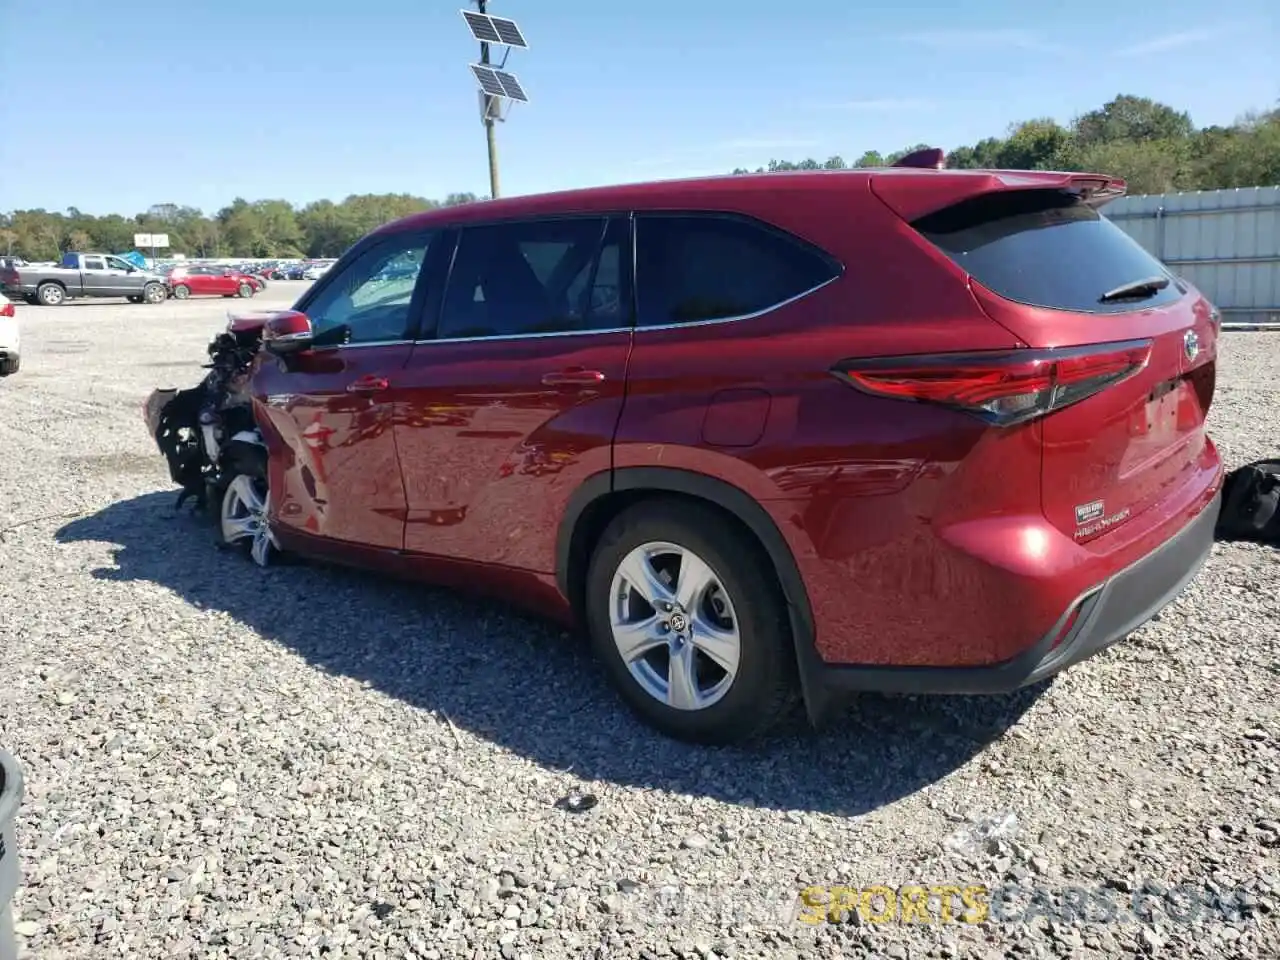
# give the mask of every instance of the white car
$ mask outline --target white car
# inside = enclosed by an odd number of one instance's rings
[[[20,342],[18,321],[14,304],[5,296],[0,293],[0,378],[18,372],[20,363]]]
[[[321,263],[309,267],[302,273],[302,279],[314,281],[319,279],[326,274],[333,265],[330,263]]]

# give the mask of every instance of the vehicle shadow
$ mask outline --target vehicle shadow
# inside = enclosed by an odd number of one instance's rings
[[[665,790],[772,808],[856,815],[881,807],[931,784],[965,764],[1016,721],[1036,701],[1047,683],[1003,697],[898,698],[867,696],[824,731],[815,733],[800,716],[764,742],[736,748],[701,748],[670,741],[634,720],[605,684],[604,675],[582,643],[502,605],[420,585],[390,581],[354,571],[297,563],[260,570],[244,557],[216,548],[212,522],[173,510],[174,492],[143,495],[66,524],[56,533],[59,543],[95,541],[114,545],[116,567],[96,570],[95,577],[119,581],[145,581],[166,587],[196,607],[226,612],[266,638],[290,648],[318,669],[364,682],[417,708],[445,714],[451,722],[550,769],[571,769],[583,779]]]

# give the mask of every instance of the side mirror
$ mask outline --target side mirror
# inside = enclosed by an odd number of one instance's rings
[[[268,352],[279,357],[291,356],[308,349],[312,346],[314,335],[310,319],[303,313],[291,310],[273,314],[263,327],[262,346]]]

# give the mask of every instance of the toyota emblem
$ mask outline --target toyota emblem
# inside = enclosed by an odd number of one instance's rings
[[[1186,356],[1189,361],[1194,361],[1200,352],[1200,343],[1198,335],[1192,330],[1188,330],[1184,335],[1184,351]]]

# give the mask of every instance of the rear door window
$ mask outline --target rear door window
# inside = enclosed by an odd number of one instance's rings
[[[763,223],[743,217],[713,214],[640,214],[636,220],[638,326],[647,327],[739,318],[761,313],[808,292],[839,275],[839,267],[822,252],[795,237]]]
[[[917,220],[912,226],[980,283],[1005,299],[1037,307],[1092,313],[1119,313],[1172,303],[1183,294],[1176,280],[1160,262],[1104,216],[1071,195],[1055,191],[1010,191],[979,196]],[[1146,289],[1131,296],[1104,301],[1104,295],[1155,277],[1169,281],[1161,290]]]
[[[438,323],[437,339],[468,339],[599,332],[630,326],[628,299],[618,270],[628,238],[627,222],[622,218],[601,216],[514,222],[467,227],[462,230]]]

